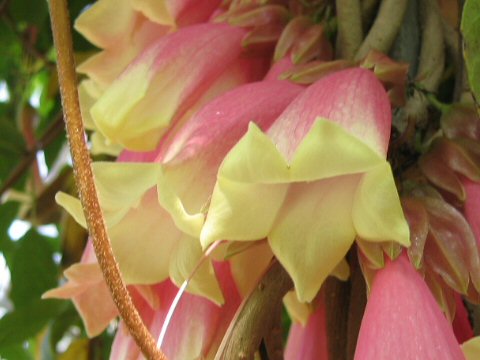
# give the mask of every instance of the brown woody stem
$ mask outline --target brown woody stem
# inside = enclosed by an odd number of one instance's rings
[[[274,260],[258,285],[246,299],[244,300],[231,323],[215,357],[216,360],[233,359],[249,360],[254,358],[254,354],[258,350],[263,338],[267,337],[271,332],[275,331],[278,317],[281,313],[277,310],[281,309],[282,300],[284,296],[293,286],[292,281],[287,273],[278,261]]]
[[[75,178],[90,235],[92,239],[97,259],[120,315],[135,341],[145,356],[149,359],[160,360],[166,358],[162,351],[156,348],[156,343],[136,310],[121,276],[118,265],[114,257],[108,236],[101,208],[99,203],[91,166],[91,160],[87,149],[86,138],[81,116],[76,85],[76,79],[70,23],[66,0],[49,0],[49,6],[54,42],[57,53],[57,63],[61,95],[68,138],[73,161],[73,166]]]

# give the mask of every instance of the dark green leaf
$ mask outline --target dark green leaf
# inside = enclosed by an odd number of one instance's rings
[[[29,24],[38,25],[36,26],[43,25],[47,18],[48,12],[47,1],[14,0],[10,2],[9,6],[10,14],[15,21],[20,22],[25,22]]]
[[[25,306],[7,314],[2,318],[0,320],[0,348],[21,343],[36,335],[48,322],[64,309],[65,303],[64,301],[56,300],[34,300]]]
[[[11,259],[10,255],[14,248],[14,244],[11,240],[7,232],[18,211],[18,203],[8,202],[0,206],[0,252],[2,252],[6,259],[9,265]]]
[[[13,345],[0,348],[0,357],[1,359],[12,360],[33,360],[33,357],[22,345],[18,344],[17,345]]]
[[[10,296],[16,308],[22,307],[35,300],[40,298],[43,293],[57,285],[58,271],[57,265],[53,262],[53,252],[47,239],[39,234],[34,230],[30,230],[18,243],[18,247],[13,255],[12,265],[10,269],[11,273],[12,286]]]
[[[58,315],[51,325],[49,331],[49,339],[51,348],[54,349],[59,341],[61,340],[64,335],[71,326],[77,326],[82,329],[83,327],[79,314],[73,305],[70,301],[66,302],[65,309],[62,313]]]

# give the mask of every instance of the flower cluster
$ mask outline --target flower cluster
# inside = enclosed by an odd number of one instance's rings
[[[456,209],[444,209],[432,199],[404,197],[402,206],[390,164],[387,160],[392,124],[391,99],[400,103],[406,68],[374,53],[361,63],[333,61],[325,23],[319,23],[279,2],[199,0],[99,0],[76,20],[76,29],[102,50],[79,66],[78,71],[86,76],[79,86],[83,118],[91,132],[92,152],[118,155],[116,162],[94,162],[95,181],[114,253],[136,306],[153,336],[162,338],[162,349],[169,359],[213,358],[240,304],[256,286],[275,257],[292,278],[295,289],[284,298],[293,322],[285,354],[287,359],[328,359],[328,335],[325,280],[331,275],[346,281],[351,271],[345,255],[359,256],[362,269],[371,287],[355,354],[356,359],[420,358],[429,359],[463,359],[463,354],[452,328],[429,289],[440,283],[459,305],[447,315],[463,324],[463,333],[471,331],[459,294],[474,296],[480,289],[478,248],[467,222]],[[89,242],[81,261],[65,271],[66,284],[44,295],[72,299],[83,318],[88,334],[95,337],[118,315]],[[135,359],[141,356],[127,329],[120,325],[112,349],[112,359]],[[86,226],[79,199],[61,192],[55,198],[81,225]],[[477,178],[461,163],[462,183],[469,198],[478,196]],[[459,239],[446,239],[445,223],[456,216],[468,233]],[[161,334],[171,304],[181,284],[188,284],[165,334]],[[469,202],[464,210],[471,223],[479,202]],[[306,69],[316,69],[307,81],[291,81]],[[423,168],[433,176],[426,158]],[[473,226],[478,237],[478,220]]]

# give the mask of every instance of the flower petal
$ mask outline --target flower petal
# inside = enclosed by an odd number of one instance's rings
[[[100,334],[118,314],[118,310],[113,302],[110,292],[105,282],[101,271],[97,263],[92,263],[88,264],[82,263],[71,265],[65,272],[65,277],[69,280],[66,284],[58,288],[49,291],[43,294],[42,298],[51,298],[72,299],[73,302],[83,320],[88,336],[92,337]]]
[[[477,336],[463,343],[461,347],[466,360],[477,360],[479,356],[480,352],[480,336]]]
[[[185,208],[183,203],[176,191],[172,188],[171,184],[175,184],[175,182],[168,179],[168,175],[161,169],[158,179],[157,188],[158,200],[162,207],[171,214],[176,226],[182,231],[189,235],[197,238],[200,236],[200,232],[204,222],[204,215],[200,212],[193,214],[189,214]],[[181,182],[181,179],[177,180]]]
[[[390,136],[391,126],[391,111],[388,97],[382,85],[371,71],[358,68],[354,68],[336,72],[319,80],[310,86],[289,105],[269,130],[269,134],[281,152],[289,159],[293,156],[297,147],[308,132],[318,117],[326,118],[338,124],[349,133],[363,141],[381,156],[385,157]]]
[[[70,195],[63,192],[58,192],[55,197],[56,202],[66,210],[75,220],[79,224],[83,227],[87,229],[86,221],[83,210],[80,200]]]
[[[355,233],[351,217],[352,201],[359,178],[355,176],[345,176],[308,183],[292,184],[282,208],[277,217],[268,239],[274,253],[293,279],[299,300],[309,302],[313,300],[325,279],[343,258],[354,241]]]
[[[224,178],[219,178],[216,185],[212,196],[212,200],[208,215],[200,236],[201,243],[203,248],[218,240],[231,239],[242,241],[258,240],[266,237],[270,230],[283,201],[288,189],[288,185],[280,184],[254,184],[242,183],[228,180]]]
[[[383,162],[382,158],[363,142],[354,136],[350,134],[339,125],[326,119],[318,118],[312,126],[308,133],[297,148],[291,166],[291,181],[312,181],[342,175],[364,172],[376,166],[379,162]]]
[[[328,344],[326,322],[326,310],[323,300],[309,318],[306,326],[295,322],[291,326],[285,351],[285,360],[291,360],[301,359],[304,360],[328,360]]]
[[[176,243],[175,249],[170,255],[171,259],[169,269],[170,276],[173,282],[179,287],[191,275],[203,253],[198,239],[187,236],[182,236]],[[187,288],[187,292],[197,295],[203,296],[219,305],[224,304],[224,298],[217,281],[214,269],[211,263],[208,259],[196,272],[189,284]]]
[[[112,228],[131,208],[136,206],[143,195],[156,184],[158,174],[160,170],[158,164],[142,163],[100,162],[94,162],[93,167],[95,182],[99,196],[102,209],[108,226]]]
[[[359,360],[416,359],[464,359],[463,355],[453,333],[452,327],[443,314],[438,306],[424,281],[409,262],[406,256],[402,255],[394,261],[387,261],[386,267],[378,272],[374,280],[373,285],[362,322],[354,359]]]
[[[268,137],[261,132],[255,124],[251,123],[247,133],[229,153],[220,168],[217,183],[213,192],[211,203],[205,224],[200,237],[203,248],[216,241],[225,239],[244,240],[258,240],[266,237],[285,196],[288,186],[284,184],[275,184],[275,182],[285,182],[288,178],[288,168],[284,160]],[[274,184],[261,184],[265,181]]]
[[[383,162],[363,175],[356,193],[353,208],[352,214],[356,232],[362,239],[375,242],[394,241],[400,244],[408,247],[410,245],[409,228],[404,216],[390,166],[387,162]]]
[[[145,151],[155,148],[160,138],[175,116],[179,116],[189,108],[229,66],[233,62],[237,59],[242,50],[240,41],[245,31],[223,24],[202,24],[188,27],[163,37],[142,53],[106,91],[92,108],[91,114],[99,130],[112,141],[134,150]],[[190,66],[195,62],[195,67]]]
[[[232,274],[240,294],[243,298],[248,295],[258,283],[261,277],[265,272],[273,257],[273,254],[266,241],[259,243],[253,243],[253,245],[230,257],[228,260],[230,264]]]
[[[99,0],[79,16],[75,22],[75,29],[88,39],[93,44],[101,48],[106,48],[112,46],[117,45],[126,39],[131,32],[134,26],[136,15],[130,4],[130,0]]]
[[[126,284],[150,284],[162,281],[168,277],[172,250],[182,234],[177,228],[169,215],[158,203],[156,191],[152,189],[142,197],[137,207],[129,209],[123,219],[113,226],[108,228],[113,250]]]

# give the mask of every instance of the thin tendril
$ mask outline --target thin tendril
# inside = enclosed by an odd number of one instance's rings
[[[169,326],[173,317],[175,311],[181,299],[191,280],[200,268],[205,262],[221,242],[222,241],[216,241],[210,245],[202,256],[199,260],[194,268],[190,274],[185,280],[182,284],[170,306],[163,324],[161,330],[158,340],[157,344],[157,348],[161,348],[167,332]]]

